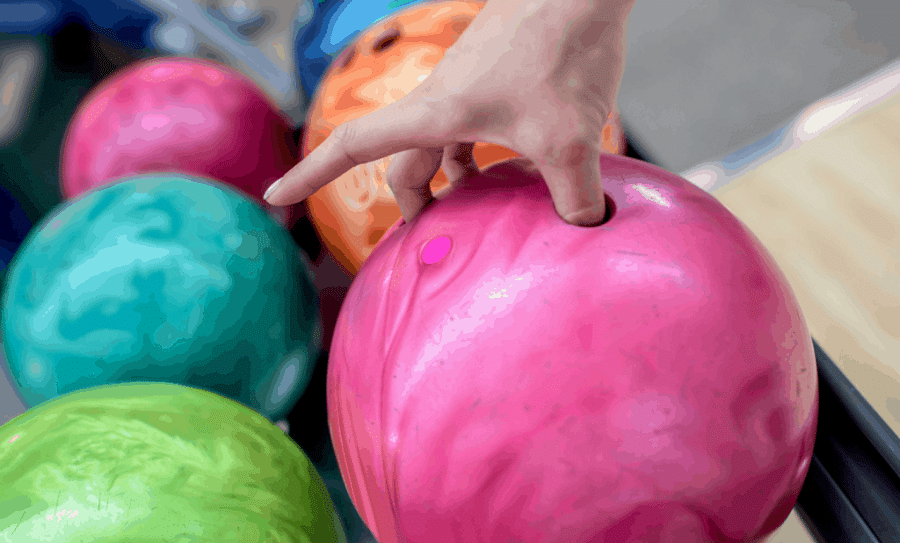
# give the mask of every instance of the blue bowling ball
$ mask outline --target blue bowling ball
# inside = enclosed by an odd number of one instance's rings
[[[67,392],[103,384],[140,381],[167,382],[202,388],[233,399],[275,421],[286,414],[299,398],[308,383],[321,346],[322,326],[317,297],[308,263],[288,232],[255,203],[224,185],[203,179],[173,174],[150,174],[128,178],[95,190],[58,207],[28,235],[11,267],[2,299],[2,335],[13,384],[26,405],[33,406]]]
[[[0,184],[0,286],[2,286],[7,270],[17,250],[32,227],[31,223],[19,202],[7,188]]]
[[[378,21],[401,9],[428,0],[319,0],[315,8],[315,12],[311,20],[298,35],[296,46],[296,55],[300,81],[307,96],[312,97],[326,70],[343,49],[361,32]]]

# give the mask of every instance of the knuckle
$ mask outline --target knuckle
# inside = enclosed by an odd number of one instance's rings
[[[569,139],[562,144],[552,141],[545,141],[545,155],[549,163],[555,167],[566,168],[576,168],[581,166],[586,160],[590,160],[594,154],[599,154],[600,150],[599,141],[594,141],[594,138],[588,138],[583,135],[579,135]]]
[[[424,128],[434,128],[435,124],[445,121],[457,97],[448,94],[437,86],[430,77],[412,91],[396,102],[396,107],[402,107],[409,110],[411,115],[414,115],[420,126]]]
[[[331,136],[335,145],[340,148],[346,148],[352,143],[353,135],[353,130],[350,123],[344,123],[337,126],[332,133]]]
[[[355,165],[367,162],[354,155],[353,151],[356,147],[358,133],[352,121],[337,126],[331,135],[332,143],[331,149],[339,156]]]
[[[395,155],[392,159],[390,164],[386,169],[384,177],[386,184],[396,193],[401,187],[401,181],[404,177],[405,165],[401,156]]]
[[[347,124],[340,124],[331,133],[328,138],[330,145],[334,148],[345,148],[348,142]]]
[[[415,150],[408,150],[397,153],[391,157],[391,162],[387,170],[385,178],[387,183],[395,193],[406,189],[409,184],[411,165],[416,162]]]

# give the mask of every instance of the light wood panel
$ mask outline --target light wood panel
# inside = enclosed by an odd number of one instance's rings
[[[895,432],[900,433],[900,250],[900,95],[858,114],[803,145],[779,155],[713,194],[750,227],[774,255],[797,294],[813,336]]]
[[[816,543],[799,517],[795,509],[785,522],[765,543]]]
[[[812,335],[894,431],[900,432],[900,239],[900,96],[895,96],[881,104],[860,112],[797,148],[784,152],[712,193],[737,216],[763,241],[787,276],[801,304]],[[814,541],[794,512],[784,525],[768,543],[802,543]]]

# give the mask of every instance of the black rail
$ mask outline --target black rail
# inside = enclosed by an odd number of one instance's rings
[[[822,543],[900,543],[900,440],[818,344],[814,341],[819,381],[820,407],[816,441],[810,469],[795,509],[816,540]]]

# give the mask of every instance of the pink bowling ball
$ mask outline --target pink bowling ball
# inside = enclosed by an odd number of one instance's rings
[[[263,205],[284,224],[290,226],[302,213],[302,209],[267,206],[262,197],[269,185],[284,175],[298,161],[298,151],[288,119],[256,83],[237,71],[217,62],[190,58],[160,58],[134,63],[107,78],[83,100],[70,123],[62,148],[61,163],[61,181],[64,194],[68,199],[120,177],[136,174],[172,171],[211,178],[233,186]]]
[[[522,542],[527,543],[716,543],[764,541],[789,515],[806,476],[813,449],[818,412],[818,387],[813,345],[800,307],[785,277],[761,242],[717,200],[678,176],[634,159],[605,154],[601,161],[611,218],[597,228],[569,226],[558,216],[541,175],[521,158],[495,165],[431,205],[410,224],[395,225],[357,274],[340,313],[330,355],[328,398],[330,425],[340,467],[355,505],[380,543]]]

